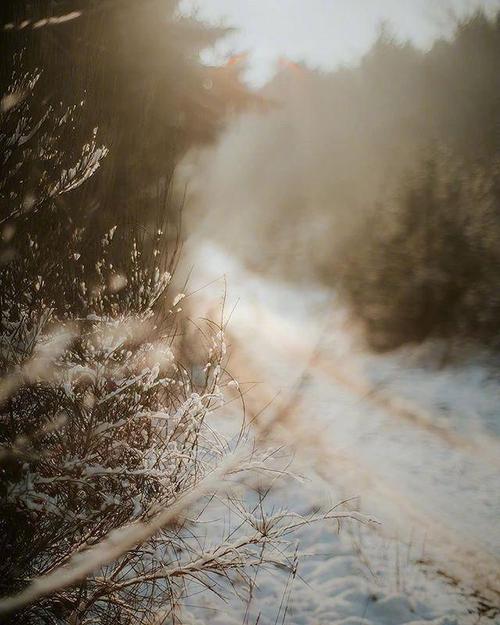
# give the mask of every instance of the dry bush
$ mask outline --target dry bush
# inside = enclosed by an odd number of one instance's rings
[[[94,230],[95,248],[82,253],[80,230],[71,218],[73,192],[95,174],[107,150],[97,144],[97,130],[89,142],[62,149],[78,121],[77,109],[57,110],[50,106],[39,118],[31,105],[36,94],[36,76],[26,75],[15,82],[3,101],[0,136],[5,174],[0,185],[2,240],[0,268],[0,508],[0,611],[4,624],[179,623],[184,617],[184,604],[194,591],[210,590],[216,593],[251,591],[254,570],[266,564],[295,567],[295,556],[286,550],[286,536],[296,528],[316,520],[348,516],[333,509],[304,518],[286,511],[266,512],[263,496],[246,506],[244,493],[255,486],[255,475],[270,475],[273,481],[286,473],[286,459],[263,440],[257,448],[244,422],[228,437],[215,430],[212,415],[224,402],[223,388],[230,380],[224,372],[225,348],[223,329],[212,323],[193,337],[206,347],[192,350],[204,365],[195,377],[178,361],[179,339],[177,331],[180,297],[168,291],[177,251],[165,249],[162,229],[149,237],[142,229],[126,233]],[[207,510],[229,508],[238,522],[222,528],[213,541],[207,540]],[[126,262],[114,267],[108,252],[118,242]]]

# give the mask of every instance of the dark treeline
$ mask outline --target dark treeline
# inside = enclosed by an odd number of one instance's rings
[[[494,345],[500,337],[500,15],[492,19],[479,12],[459,24],[451,41],[439,41],[425,54],[383,35],[357,70],[351,73],[350,80],[358,81],[361,125],[380,146],[382,161],[391,163],[390,150],[404,163],[392,167],[400,173],[366,211],[363,218],[335,252],[333,265],[340,289],[365,325],[370,343],[377,348],[386,348],[432,336],[472,338]]]
[[[125,248],[132,229],[143,237],[167,226],[171,248],[176,245],[180,219],[181,200],[175,201],[171,192],[172,175],[179,160],[188,147],[213,140],[228,114],[248,103],[250,97],[240,81],[239,67],[216,69],[203,66],[199,61],[199,52],[228,32],[179,15],[176,0],[112,1],[19,2],[14,0],[2,3],[2,45],[0,86],[2,93],[8,93],[21,75],[38,76],[30,102],[30,114],[35,122],[43,119],[42,130],[48,116],[68,114],[72,118],[51,142],[66,154],[68,166],[79,159],[81,147],[96,133],[96,142],[106,147],[107,155],[100,163],[101,172],[73,191],[70,212],[65,209],[63,200],[35,218],[42,220],[36,228],[39,238],[47,234],[50,263],[65,246],[65,238],[78,232],[80,261],[90,272],[100,253],[100,238],[112,227],[119,226],[109,253],[117,265],[127,261],[120,249]],[[29,177],[36,185],[37,173],[24,162],[24,192]],[[32,168],[40,168],[40,163],[31,162]],[[8,219],[8,207],[1,217]]]

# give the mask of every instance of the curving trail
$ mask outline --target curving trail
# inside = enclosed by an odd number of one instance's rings
[[[211,249],[211,258],[203,263],[206,282],[224,271],[228,274],[229,293],[239,300],[228,327],[234,355],[230,368],[241,381],[261,381],[249,396],[250,410],[256,412],[279,392],[282,402],[291,396],[295,418],[307,432],[316,431],[317,451],[312,453],[317,474],[340,496],[358,496],[363,510],[373,514],[382,522],[381,537],[368,538],[367,557],[377,559],[383,540],[422,546],[420,556],[414,559],[432,576],[446,577],[464,595],[489,607],[500,606],[500,401],[500,387],[480,365],[467,371],[467,364],[456,370],[432,371],[414,363],[405,351],[393,356],[370,356],[355,348],[343,317],[328,294],[301,291],[255,277],[234,263],[228,272],[227,259]],[[203,296],[207,307],[217,306],[218,297],[207,291]]]
[[[346,371],[347,367],[333,361],[323,355],[316,355],[311,359],[307,381],[295,410],[312,423],[319,418],[324,422],[323,436],[327,433],[331,452],[328,456],[322,454],[321,477],[345,496],[356,494],[361,498],[364,509],[382,521],[382,533],[394,539],[404,536],[411,527],[426,539],[425,560],[432,560],[434,568],[460,584],[465,592],[480,594],[493,605],[500,601],[500,558],[499,511],[500,455],[494,455],[493,444],[485,450],[475,441],[431,422],[432,416],[405,401],[381,392],[367,382]],[[256,379],[257,370],[263,378],[271,349],[274,363],[283,361],[282,375],[286,375],[286,358],[300,358],[295,345],[289,346],[284,339],[273,345],[277,335],[266,337],[267,355],[263,362],[245,357],[246,365],[239,370],[246,380],[253,367],[252,379]],[[237,339],[238,349],[244,354],[245,333]],[[283,378],[281,387],[275,370],[274,381],[278,389],[286,388],[287,381]],[[272,325],[258,314],[260,328],[268,328]],[[261,399],[261,404],[268,403],[268,391]]]

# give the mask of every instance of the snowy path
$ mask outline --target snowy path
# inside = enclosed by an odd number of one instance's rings
[[[229,327],[234,349],[238,354],[236,370],[241,380],[267,381],[261,387],[264,400],[275,392],[294,393],[301,379],[300,402],[294,409],[306,423],[320,423],[322,441],[331,452],[319,461],[322,478],[338,497],[358,496],[362,510],[374,515],[382,522],[381,531],[363,538],[363,557],[386,577],[399,576],[399,555],[388,563],[384,552],[395,547],[413,554],[406,564],[406,573],[418,578],[426,570],[426,593],[440,592],[443,609],[451,609],[455,600],[476,609],[483,602],[490,607],[500,604],[500,383],[490,379],[486,367],[476,364],[434,371],[421,367],[411,353],[402,351],[392,356],[370,356],[355,349],[346,328],[345,320],[332,302],[331,295],[321,292],[302,292],[252,276],[214,248],[205,248],[203,264],[205,283],[226,273],[229,295],[226,310],[238,299]],[[443,578],[452,583],[443,586]]]
[[[349,363],[337,362],[324,347],[311,365],[306,388],[302,392],[302,411],[307,410],[323,420],[333,449],[337,450],[343,470],[340,477],[336,471],[335,479],[361,495],[364,508],[376,514],[381,521],[396,534],[402,533],[409,522],[426,532],[432,551],[438,548],[450,574],[471,577],[478,587],[490,587],[500,592],[500,441],[491,442],[486,449],[461,432],[436,425],[429,418],[428,423],[416,407],[412,410],[407,403],[376,392],[367,381],[348,371]],[[240,346],[259,329],[261,344],[256,352],[262,355],[259,363],[254,353],[254,365],[263,376],[272,375],[273,384],[282,390],[290,384],[289,358],[306,362],[307,346],[301,354],[297,345],[279,334],[281,323],[272,318],[269,312],[254,308],[256,325],[247,329],[234,323],[233,333],[240,334]]]

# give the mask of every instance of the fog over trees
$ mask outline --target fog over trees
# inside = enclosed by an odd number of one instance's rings
[[[438,608],[405,603],[398,576],[397,593],[383,586],[375,592],[358,571],[374,574],[359,533],[380,537],[379,524],[336,476],[359,475],[347,485],[374,492],[380,507],[431,533],[434,543],[442,542],[436,527],[455,538],[444,516],[416,515],[405,497],[426,462],[440,477],[433,482],[422,469],[423,483],[455,503],[461,480],[480,501],[491,545],[497,536],[489,521],[495,511],[496,419],[487,400],[471,402],[470,415],[487,413],[489,430],[478,438],[440,423],[435,400],[430,415],[380,391],[380,380],[353,379],[334,359],[337,340],[345,360],[363,353],[360,371],[391,366],[412,346],[421,345],[431,353],[426,373],[449,363],[435,356],[438,346],[467,346],[466,379],[491,393],[500,339],[500,17],[480,10],[457,19],[453,35],[423,51],[384,27],[359,63],[325,72],[283,57],[272,80],[257,90],[245,83],[246,54],[234,54],[215,66],[201,60],[233,30],[205,22],[178,0],[3,0],[0,13],[0,622],[11,625],[149,625],[191,623],[415,623],[445,624]],[[497,618],[498,578],[477,575],[470,592],[449,549],[450,570],[422,554],[411,566],[430,565],[460,588],[470,614]],[[491,561],[465,541],[462,570]],[[375,437],[368,420],[359,420],[360,402],[374,420],[385,459],[368,447]],[[232,303],[229,270],[236,267],[244,315]],[[341,334],[332,321],[342,313],[351,326]],[[293,596],[292,586],[300,581],[312,594]],[[348,548],[337,535],[345,522],[351,542]],[[480,355],[491,368],[471,371]],[[400,466],[405,455],[421,464]],[[397,540],[388,512],[390,541]],[[343,410],[344,429],[334,434]]]

